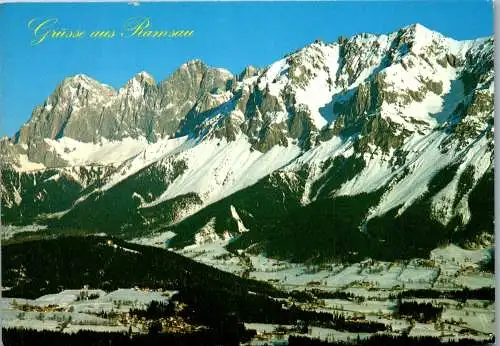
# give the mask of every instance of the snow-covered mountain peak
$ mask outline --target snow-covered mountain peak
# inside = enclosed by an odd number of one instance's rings
[[[70,77],[64,79],[44,103],[44,110],[51,113],[65,111],[68,109],[77,110],[87,106],[90,104],[96,104],[108,103],[111,99],[117,95],[117,91],[110,86],[102,83],[84,74],[77,74],[77,75]],[[34,121],[35,119],[31,118],[30,121]]]
[[[133,77],[126,83],[124,87],[120,89],[119,94],[121,96],[125,96],[130,97],[133,99],[137,99],[144,96],[145,90],[150,87],[155,87],[156,83],[153,77],[149,73],[142,71]]]
[[[112,94],[116,91],[112,87],[106,84],[101,83],[98,81],[84,74],[76,74],[76,75],[66,78],[60,83],[59,88],[62,89],[73,88],[84,89],[93,92],[100,92],[104,91],[108,94]],[[56,89],[55,94],[59,91]]]
[[[178,68],[183,70],[196,69],[206,69],[207,67],[207,66],[202,60],[198,59],[192,59],[182,64],[182,65]]]
[[[85,74],[81,73],[75,75],[68,77],[63,80],[62,84],[74,83],[81,84],[85,85],[86,84],[88,85],[93,84],[98,82],[94,79]]]
[[[142,83],[150,84],[151,85],[155,85],[156,83],[154,78],[152,75],[145,71],[141,71],[132,78]]]
[[[411,36],[415,40],[424,40],[435,37],[444,37],[441,33],[432,30],[419,23],[415,23],[406,26],[400,29],[399,31]]]

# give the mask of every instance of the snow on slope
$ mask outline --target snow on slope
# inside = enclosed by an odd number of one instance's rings
[[[69,138],[62,138],[57,141],[46,139],[53,149],[61,153],[63,158],[69,161],[70,166],[62,169],[63,172],[72,176],[75,181],[81,180],[71,168],[71,166],[90,165],[88,166],[101,165],[114,165],[118,170],[109,176],[105,184],[97,189],[97,191],[106,191],[139,171],[145,167],[166,157],[173,156],[177,153],[188,148],[195,146],[196,140],[188,140],[187,136],[170,139],[165,138],[155,143],[149,143],[144,139],[134,139],[128,138],[123,141],[109,141],[103,140],[103,145],[79,142]],[[74,204],[75,205],[87,199],[93,193],[92,191],[77,199]],[[60,217],[70,211],[69,209],[62,212],[51,214],[51,217]],[[48,178],[57,180],[61,173]],[[69,151],[64,148],[71,148]]]
[[[391,83],[393,90],[403,95],[407,95],[409,90],[416,92],[423,86],[421,79],[425,78],[436,83],[441,83],[442,89],[442,93],[427,92],[424,99],[421,102],[413,101],[407,105],[403,105],[399,102],[390,104],[386,102],[382,103],[381,117],[387,118],[400,125],[412,132],[420,129],[422,122],[427,123],[429,127],[434,128],[441,122],[447,119],[456,106],[463,98],[463,87],[461,82],[453,83],[454,89],[451,89],[452,83],[457,77],[456,69],[450,67],[443,69],[436,70],[427,68],[425,72],[420,68],[411,71],[412,73],[404,72],[402,65],[394,65],[384,70],[385,77],[385,81]],[[442,94],[447,95],[443,100]]]
[[[333,88],[332,81],[335,80],[337,71],[339,67],[339,44],[326,45],[322,43],[314,43],[300,51],[293,56],[301,63],[296,63],[299,67],[292,70],[287,58],[282,59],[272,64],[261,77],[258,86],[261,89],[268,88],[270,94],[278,98],[286,86],[291,86],[295,94],[297,105],[305,107],[310,111],[311,119],[316,128],[320,129],[327,125],[331,119],[332,109],[330,104],[334,94],[340,90],[339,88]],[[305,77],[305,85],[293,81],[294,78],[302,78],[304,73],[312,73],[312,77]],[[283,113],[277,116],[283,117]],[[278,123],[284,120],[276,121]]]
[[[63,159],[73,166],[89,165],[94,164],[107,165],[120,163],[136,155],[146,148],[148,142],[143,138],[139,139],[125,138],[120,141],[109,141],[103,138],[101,143],[86,143],[75,140],[68,137],[63,137],[56,140],[45,138],[45,142]]]
[[[482,41],[467,41],[459,42],[443,36],[417,24],[405,34],[412,37],[411,55],[404,52],[396,53],[393,64],[387,67],[382,65],[383,53],[389,50],[389,45],[396,38],[396,33],[378,36],[367,34],[356,35],[351,41],[359,50],[353,61],[349,61],[351,69],[357,70],[363,61],[364,67],[355,81],[349,85],[348,89],[354,88],[371,76],[377,69],[381,69],[380,74],[386,84],[386,89],[399,95],[408,95],[408,91],[419,92],[431,81],[441,86],[441,90],[426,91],[422,102],[412,101],[408,103],[398,101],[390,104],[383,102],[381,110],[381,116],[402,127],[395,129],[394,135],[400,135],[402,129],[421,133],[413,136],[403,150],[418,151],[416,155],[425,149],[412,148],[415,141],[421,146],[429,146],[432,141],[437,145],[443,138],[433,139],[434,134],[424,138],[420,135],[427,134],[448,119],[464,96],[463,82],[458,79],[457,69],[448,64],[444,67],[439,64],[430,64],[423,59],[417,58],[417,54],[426,53],[430,45],[436,45],[443,48],[441,55],[450,52],[463,57],[467,50]],[[326,57],[327,69],[315,69],[318,76],[311,81],[306,89],[296,90],[298,102],[303,99],[312,113],[315,124],[320,128],[325,125],[325,119],[313,115],[340,90],[334,89],[330,91],[325,82],[328,77],[327,71],[334,75],[338,69],[338,45],[313,44],[302,51],[307,51],[307,55],[316,64]],[[361,174],[343,186],[337,195],[349,195],[372,191],[386,184],[396,175],[401,173],[401,169],[394,171],[390,161],[393,151],[387,155],[379,152],[373,146],[372,153],[364,155],[366,167]],[[326,159],[340,155],[347,157],[352,153],[349,142],[343,143],[335,136],[332,140],[322,143],[307,152],[287,168],[291,170],[298,169],[303,164],[309,165],[310,170],[302,202],[309,203],[310,186],[323,175],[320,166]],[[414,190],[406,204],[408,205],[425,191],[426,184],[437,171],[452,160],[447,160],[425,168],[418,161],[412,165],[420,167],[414,178],[414,183],[421,182],[418,188]],[[382,214],[405,199],[406,188],[387,197],[387,201],[395,197],[394,203],[388,203],[379,209]],[[434,156],[429,153],[419,160],[435,159],[442,156],[434,146]],[[347,83],[345,64],[339,72],[338,81]],[[301,61],[308,69],[313,67],[306,58]],[[273,70],[280,66],[284,69],[290,67],[282,61]],[[397,184],[401,188],[405,184]],[[417,178],[420,173],[425,175]]]
[[[184,160],[189,168],[183,174],[173,181],[159,198],[143,207],[153,206],[172,198],[192,192],[197,193],[206,205],[214,202],[255,183],[262,178],[285,165],[300,154],[300,148],[289,143],[288,147],[276,146],[264,154],[252,149],[245,135],[239,134],[235,141],[212,139],[206,140],[178,154],[175,158]]]
[[[306,152],[284,168],[285,171],[289,171],[291,172],[300,170],[306,164],[309,168],[308,178],[305,183],[304,190],[301,200],[302,204],[307,204],[314,200],[314,196],[310,197],[311,188],[313,183],[322,177],[326,173],[322,171],[321,167],[324,162],[330,158],[342,155],[346,157],[352,154],[352,142],[350,141],[343,142],[339,137],[334,137],[328,141],[323,142],[314,148]]]
[[[187,136],[170,139],[166,138],[146,146],[134,156],[122,163],[119,170],[109,178],[108,182],[104,186],[99,189],[102,191],[107,190],[128,177],[136,173],[145,167],[166,157],[172,156],[181,151],[194,146],[197,142],[194,140],[188,140]]]
[[[237,223],[238,227],[238,231],[241,233],[249,231],[248,230],[243,223],[239,215],[236,210],[236,209],[232,204],[230,207],[231,214],[233,218]]]
[[[32,162],[29,160],[27,155],[23,154],[22,154],[20,155],[19,156],[19,164],[15,166],[16,170],[19,172],[27,172],[45,169],[46,167],[42,164],[34,162]]]
[[[427,184],[436,173],[450,163],[461,159],[465,151],[458,152],[442,153],[439,145],[446,136],[443,132],[431,132],[448,119],[465,96],[463,82],[458,79],[458,69],[448,64],[444,67],[439,64],[431,65],[422,59],[417,59],[415,54],[425,52],[431,42],[446,48],[443,52],[451,52],[463,57],[469,48],[479,45],[483,40],[458,42],[431,31],[417,24],[415,30],[411,33],[416,36],[415,43],[411,49],[414,54],[399,56],[400,62],[384,68],[380,73],[388,90],[407,97],[409,90],[417,92],[430,82],[440,85],[442,90],[426,91],[422,101],[382,103],[381,116],[402,127],[395,129],[394,135],[400,135],[403,128],[414,133],[401,149],[408,152],[407,163],[404,167],[398,167],[390,162],[394,152],[383,153],[370,145],[371,153],[364,153],[365,169],[353,179],[343,185],[336,195],[352,195],[376,190],[403,173],[403,169],[410,169],[410,174],[401,181],[393,183],[390,190],[382,198],[381,204],[374,209],[370,217],[383,214],[397,206],[401,206],[400,213],[420,196],[427,191]],[[339,138],[335,138],[323,143],[307,152],[288,168],[297,170],[301,164],[308,164],[310,169],[302,203],[309,203],[309,187],[324,174],[319,167],[327,158],[341,155],[349,157],[349,142],[341,143]],[[467,151],[465,161],[450,186],[456,185],[459,175],[467,164],[479,165],[483,168],[474,174],[479,178],[490,165],[490,156],[486,148],[487,141],[484,137],[471,152]],[[360,41],[384,43],[384,37],[368,36],[357,38],[353,41]],[[464,222],[468,220],[467,194],[459,207]],[[360,74],[356,81],[360,82],[368,77],[374,70],[372,66]],[[447,187],[448,199],[454,197],[455,189]],[[448,215],[442,222],[447,222],[452,215]],[[477,157],[473,161],[469,156]]]
[[[435,58],[444,58],[447,52],[455,53],[460,57],[465,56],[466,49],[475,43],[471,41],[459,42],[445,37],[417,24],[414,30],[406,34],[414,36],[410,54],[405,54],[399,57],[399,61],[383,69],[381,74],[388,85],[388,90],[396,92],[400,95],[407,96],[409,91],[418,92],[429,83],[433,83],[441,88],[426,92],[422,101],[413,101],[406,105],[398,101],[390,104],[383,102],[381,116],[401,125],[412,132],[420,129],[418,125],[422,122],[427,123],[430,128],[435,127],[446,120],[464,96],[463,84],[458,78],[457,68],[445,63],[444,67],[439,63],[430,63],[428,59],[424,59],[416,56],[421,54],[428,55],[430,47],[441,50]]]
[[[472,149],[466,148],[458,151],[453,148],[447,153],[442,152],[440,145],[446,134],[442,132],[433,132],[426,136],[414,135],[410,141],[403,146],[403,150],[408,151],[407,164],[393,171],[385,155],[376,155],[364,159],[367,165],[364,170],[351,180],[342,185],[335,195],[353,195],[361,193],[374,191],[383,186],[394,177],[402,174],[404,170],[409,170],[410,173],[391,183],[390,188],[382,197],[380,203],[372,209],[369,218],[382,215],[395,207],[400,206],[398,213],[401,213],[419,197],[425,193],[429,182],[440,170],[452,163],[463,162],[453,180],[439,193],[434,198],[433,209],[445,210],[445,217],[439,220],[446,224],[451,217],[453,199],[456,194],[456,187],[460,175],[469,164],[478,167],[474,173],[475,181],[485,173],[491,162],[491,152],[487,151],[488,141],[484,136],[479,140]],[[468,221],[468,208],[467,204],[459,210],[464,220]],[[463,199],[466,204],[467,198],[467,193]],[[450,156],[450,152],[455,154]]]
[[[316,128],[320,129],[327,125],[330,120],[329,115],[334,113],[331,107],[322,108],[331,102],[334,94],[339,91],[338,87],[334,89],[328,82],[334,80],[339,67],[338,63],[339,57],[339,45],[332,45],[314,44],[307,48],[304,54],[308,57],[302,62],[302,67],[308,70],[315,70],[315,75],[305,88],[299,88],[296,92],[296,101],[300,104],[306,104],[311,112],[311,119]],[[318,63],[320,60],[324,66],[321,69],[315,68],[314,63]]]
[[[400,168],[392,172],[390,166],[387,162],[382,161],[383,156],[378,156],[371,162],[369,161],[367,167],[353,179],[343,185],[337,194],[340,195],[351,195],[360,193],[373,191],[385,184],[389,178],[401,173],[403,169],[409,169],[411,173],[405,176],[394,184],[382,197],[380,202],[372,211],[370,217],[384,214],[395,207],[400,206],[399,213],[401,213],[420,196],[427,191],[427,185],[431,178],[441,169],[449,164],[455,158],[442,154],[439,145],[446,135],[440,132],[434,132],[429,135],[422,137],[418,135],[414,135],[411,141],[404,146],[403,150],[410,152],[405,168]]]
[[[286,76],[289,66],[286,61],[286,59],[282,59],[269,66],[266,72],[264,73],[259,85],[258,86],[261,90],[269,86],[269,91],[271,95],[275,96],[279,96],[280,92],[284,89],[288,81],[288,77]]]
[[[396,32],[389,35],[376,35],[363,33],[355,36],[349,40],[351,45],[356,46],[356,53],[354,56],[350,55],[349,57],[348,64],[344,64],[340,71],[340,75],[338,75],[337,80],[340,84],[346,86],[348,91],[357,87],[371,76],[385,67],[384,60],[385,56],[389,50],[392,43],[396,36]],[[355,80],[351,82],[349,70],[357,72]]]
[[[431,208],[434,215],[438,221],[444,224],[448,223],[454,215],[460,215],[464,224],[468,222],[470,218],[470,212],[468,204],[468,197],[470,191],[466,191],[459,201],[455,209],[454,202],[457,194],[459,181],[462,174],[469,167],[473,168],[472,178],[474,182],[478,181],[488,169],[493,159],[492,153],[487,149],[488,143],[486,138],[482,137],[476,145],[469,150],[464,157],[462,162],[458,168],[453,180],[442,190],[433,197]]]

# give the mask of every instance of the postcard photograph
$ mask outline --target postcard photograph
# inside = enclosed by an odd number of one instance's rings
[[[492,1],[404,1],[150,2],[0,3],[0,125],[1,328],[3,345],[386,345],[483,345],[495,343],[494,110],[494,30]]]

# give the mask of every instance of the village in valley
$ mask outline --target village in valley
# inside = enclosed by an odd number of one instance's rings
[[[253,334],[246,343],[251,345],[288,343],[290,337],[305,337],[331,342],[358,342],[377,334],[416,337],[434,336],[445,342],[467,339],[485,342],[494,338],[495,323],[494,274],[482,269],[492,254],[489,250],[464,250],[452,244],[432,251],[430,258],[395,262],[383,262],[369,259],[355,264],[295,264],[240,252],[235,254],[227,251],[221,242],[213,241],[184,248],[179,251],[182,255],[242,277],[268,282],[278,289],[288,293],[288,297],[274,298],[286,309],[332,314],[335,322],[304,323],[300,320],[290,324],[279,324],[242,320],[243,326]],[[34,299],[0,298],[4,328],[26,328],[72,333],[82,330],[118,332],[133,335],[159,332],[187,334],[202,330],[207,327],[192,324],[178,314],[187,306],[174,298],[178,291],[144,287],[122,288],[108,292],[86,286],[79,289],[62,289],[60,293],[45,295]],[[139,251],[127,248],[103,237],[102,244],[117,251],[139,255]],[[168,309],[171,313],[161,315]]]

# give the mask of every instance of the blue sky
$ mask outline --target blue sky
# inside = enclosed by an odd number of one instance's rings
[[[254,2],[142,3],[139,7],[124,3],[20,4],[0,5],[0,136],[13,135],[30,116],[33,108],[45,100],[65,76],[83,73],[118,89],[137,72],[144,70],[152,74],[157,81],[163,80],[180,65],[188,60],[198,58],[215,67],[224,67],[238,74],[246,65],[264,66],[280,58],[285,54],[320,38],[327,42],[336,40],[340,35],[347,36],[362,32],[387,33],[416,22],[457,39],[469,39],[493,35],[493,18],[492,3],[485,1],[448,1],[348,2]],[[58,27],[75,30],[114,29],[119,31],[130,17],[149,17],[154,30],[190,29],[195,31],[194,37],[181,39],[139,39],[135,38],[103,40],[50,40],[32,47],[33,32],[26,25],[34,17],[41,18],[59,18]]]

